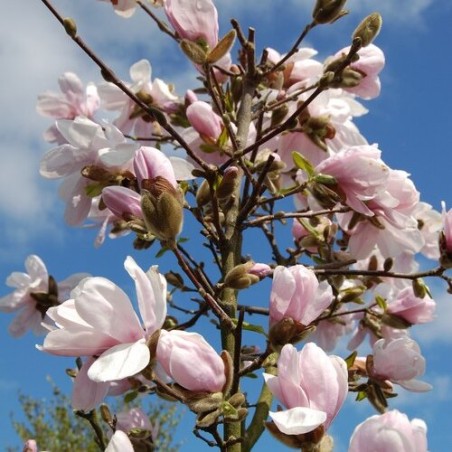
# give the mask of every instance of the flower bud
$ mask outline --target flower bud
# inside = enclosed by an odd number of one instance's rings
[[[251,261],[249,261],[244,264],[240,264],[235,267],[227,273],[224,280],[224,284],[228,287],[235,289],[242,289],[246,288],[255,283],[259,282],[260,278],[256,274],[249,273],[255,264]]]
[[[353,41],[359,38],[360,42],[360,47],[365,47],[369,45],[376,37],[379,33],[382,25],[382,17],[378,12],[374,12],[365,18],[358,26],[355,30],[352,36]]]
[[[348,13],[348,11],[342,9],[347,0],[317,0],[316,4],[313,10],[312,16],[315,24],[324,24],[331,23],[337,20]]]
[[[183,199],[180,192],[175,188],[166,179],[160,177],[150,180],[150,184],[144,184],[152,190],[141,189],[141,208],[146,226],[149,232],[169,246],[174,246],[176,238],[181,231],[183,223]]]
[[[193,63],[201,65],[206,63],[206,50],[195,42],[186,39],[182,39],[180,43],[180,48],[184,53]]]

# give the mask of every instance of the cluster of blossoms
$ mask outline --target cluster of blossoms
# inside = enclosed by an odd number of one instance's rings
[[[37,256],[27,258],[26,273],[13,273],[6,282],[16,290],[0,300],[0,311],[22,310],[11,326],[11,334],[20,335],[27,329],[47,334],[38,349],[56,355],[84,358],[74,377],[73,408],[84,411],[95,410],[107,395],[122,395],[141,387],[184,403],[196,414],[196,428],[216,432],[217,424],[225,422],[225,444],[234,441],[251,403],[240,389],[240,378],[262,368],[264,383],[285,408],[269,412],[268,430],[283,443],[306,451],[327,439],[327,431],[351,390],[368,399],[380,413],[359,425],[351,438],[350,451],[369,449],[369,444],[384,444],[377,450],[426,451],[426,425],[388,408],[387,399],[394,397],[394,384],[411,391],[428,391],[432,386],[417,379],[424,374],[425,362],[418,344],[409,335],[410,326],[433,321],[435,305],[415,260],[418,253],[441,264],[430,276],[440,276],[452,286],[444,271],[452,266],[452,211],[440,213],[422,201],[408,173],[391,168],[381,159],[381,150],[362,136],[354,120],[367,112],[361,101],[375,98],[380,92],[379,74],[385,64],[383,51],[370,42],[379,31],[379,14],[370,15],[355,31],[352,44],[320,62],[314,49],[304,47],[282,54],[269,47],[257,65],[243,41],[239,62],[233,64],[231,52],[237,30],[220,37],[217,10],[211,0],[167,0],[151,2],[154,7],[162,6],[168,24],[155,20],[177,43],[199,73],[203,87],[178,96],[171,84],[152,76],[151,64],[144,58],[130,67],[130,81],[121,81],[104,68],[105,82],[84,86],[74,73],[63,74],[59,81],[61,93],[44,93],[38,99],[38,112],[56,120],[43,137],[55,146],[42,157],[40,171],[43,178],[62,179],[60,194],[66,204],[65,218],[70,225],[93,224],[99,228],[96,243],[132,232],[136,249],[146,249],[159,240],[163,250],[171,250],[192,286],[176,273],[160,274],[155,265],[145,272],[128,256],[124,265],[134,282],[140,318],[126,293],[110,280],[78,274],[57,285]],[[237,317],[237,293],[266,278],[273,278],[267,307],[243,307],[242,311],[269,315],[265,352],[240,346],[243,317]],[[203,242],[211,252],[219,274],[193,259],[180,245],[179,236],[183,231],[184,211],[201,225]],[[131,430],[137,428],[158,435],[141,413],[133,413],[134,419],[119,416],[107,451],[133,451]],[[167,303],[176,290],[196,292],[201,299],[188,322],[180,323],[167,313]],[[273,258],[267,263],[254,263],[242,248],[242,237],[252,229],[261,231],[268,241]],[[187,331],[202,315],[213,315],[223,335],[221,355],[199,333]],[[310,28],[342,18],[344,1],[316,1]],[[293,245],[284,256],[275,238],[274,222],[291,219]],[[139,5],[133,0],[110,1],[118,14],[129,18]],[[329,355],[343,336],[348,336],[352,360]],[[292,195],[294,212],[276,212],[274,206],[278,200]],[[102,108],[116,114],[112,123],[98,119]],[[371,354],[356,356],[367,336]],[[247,440],[256,442],[255,428],[249,428]],[[300,351],[292,344],[307,339]],[[167,292],[167,279],[175,291]],[[195,93],[208,92],[210,98]]]

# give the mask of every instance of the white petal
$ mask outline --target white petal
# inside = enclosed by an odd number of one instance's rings
[[[150,353],[144,339],[131,344],[120,344],[111,348],[102,354],[91,366],[88,372],[88,376],[92,381],[100,382],[120,380],[134,375],[138,373],[148,365],[150,360]]]
[[[105,452],[134,452],[133,446],[127,434],[121,430],[117,430],[112,437],[110,441],[105,450]]]
[[[174,172],[176,180],[191,180],[196,178],[192,174],[192,170],[196,167],[185,159],[179,157],[171,156],[169,159],[173,167]]]
[[[313,430],[324,423],[326,420],[327,416],[325,412],[305,407],[296,407],[288,410],[277,412],[270,412],[269,415],[275,423],[279,430],[283,433],[291,435],[295,435],[307,433]]]

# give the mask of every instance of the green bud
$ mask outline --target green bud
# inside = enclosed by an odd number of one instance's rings
[[[374,12],[365,18],[358,26],[355,30],[352,36],[352,39],[354,42],[359,39],[360,47],[365,47],[369,45],[376,37],[379,33],[381,29],[382,23],[382,17],[378,12]]]
[[[426,295],[430,295],[430,291],[428,287],[422,279],[418,278],[412,281],[412,285],[413,291],[416,296],[417,297],[423,299]]]

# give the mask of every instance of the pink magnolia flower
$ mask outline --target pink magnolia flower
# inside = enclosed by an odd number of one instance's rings
[[[310,342],[299,352],[289,343],[282,348],[278,363],[278,376],[263,373],[265,380],[270,390],[288,409],[276,413],[270,412],[271,417],[281,432],[291,435],[308,433],[321,425],[327,430],[343,403],[348,392],[348,373],[345,361],[337,356],[329,356],[318,346]]]
[[[436,308],[436,303],[427,293],[424,298],[420,298],[415,295],[411,286],[408,286],[400,291],[397,296],[396,299],[388,303],[387,313],[394,314],[413,324],[427,323],[433,320],[433,315]]]
[[[311,57],[315,56],[318,52],[311,48],[302,48],[289,58],[285,64],[286,69],[284,71],[284,81],[283,86],[288,87],[296,83],[301,82],[306,86],[308,86],[317,80],[323,74],[323,65]],[[271,48],[267,48],[268,56],[268,61],[274,64],[277,64],[283,56],[275,50]]]
[[[81,171],[85,166],[92,165],[100,166],[111,171],[119,171],[128,167],[130,161],[137,147],[136,143],[128,143],[120,131],[111,125],[107,124],[103,127],[86,118],[78,117],[73,120],[57,120],[57,129],[67,141],[67,143],[52,149],[45,154],[41,161],[40,172],[43,177],[51,179],[64,178],[60,191],[60,195],[66,202],[65,220],[72,225],[81,224],[89,213],[92,203],[92,198],[87,196],[86,187],[93,182],[82,176]]]
[[[381,84],[378,76],[385,64],[385,57],[383,51],[373,44],[367,46],[362,48],[358,51],[359,59],[350,65],[351,69],[359,73],[363,77],[357,86],[351,87],[345,87],[344,90],[366,99],[371,99],[376,97],[380,94]],[[334,58],[336,58],[349,53],[350,46],[339,51]]]
[[[285,318],[291,318],[303,325],[307,326],[316,319],[331,303],[333,297],[330,285],[325,281],[319,283],[313,271],[301,265],[296,265],[291,267],[277,266],[273,273],[273,280],[270,298],[270,326]]]
[[[173,330],[169,332],[162,330],[157,344],[156,359],[168,376],[181,386],[191,391],[198,392],[217,392],[221,391],[226,381],[224,364],[222,359],[200,334],[183,331]]]
[[[365,146],[356,146],[343,150],[323,161],[315,168],[316,172],[332,176],[336,179],[338,185],[346,197],[345,203],[355,211],[367,216],[373,216],[374,212],[366,206],[366,202],[376,197],[380,192],[385,190],[388,182],[390,170],[383,162],[380,157],[382,152],[374,146],[363,145]]]
[[[164,9],[169,21],[181,38],[207,45],[210,49],[214,48],[218,41],[218,15],[216,7],[211,0],[199,0],[195,1],[189,0],[166,0],[164,3]]]
[[[427,427],[424,421],[420,419],[414,419],[410,421],[406,415],[396,410],[390,410],[383,414],[371,416],[356,427],[350,440],[349,452],[360,452],[364,451],[383,452],[427,452]]]
[[[62,93],[46,92],[38,96],[37,110],[41,115],[51,117],[57,119],[74,119],[78,116],[83,116],[92,119],[100,104],[100,99],[98,95],[96,86],[91,82],[85,88],[77,75],[71,72],[66,72],[59,78],[58,82]],[[52,142],[64,143],[64,138],[59,132],[56,126],[52,125],[44,134],[44,140]]]
[[[128,436],[124,431],[120,430],[116,430],[109,442],[104,452],[134,452],[134,448],[131,441]]]
[[[421,353],[419,346],[416,342],[408,337],[403,337],[395,339],[381,339],[375,342],[373,346],[373,376],[380,379],[389,380],[394,383],[398,384],[408,390],[416,392],[424,392],[431,390],[431,385],[422,381],[415,380],[416,377],[424,374],[425,368],[425,360]]]
[[[363,259],[369,256],[377,246],[383,257],[396,257],[403,253],[416,253],[424,247],[424,238],[418,227],[418,222],[415,216],[417,206],[419,202],[419,193],[410,179],[408,173],[398,170],[389,169],[389,175],[385,190],[378,192],[376,196],[366,202],[366,206],[374,213],[373,222],[378,221],[378,227],[369,221],[361,221],[351,228],[349,226],[353,213],[338,214],[338,220],[341,227],[350,235],[349,246],[350,252],[354,258]]]
[[[146,274],[131,257],[127,257],[124,264],[127,271],[135,282],[139,308],[143,321],[143,325],[135,313],[128,297],[119,287],[107,279],[100,277],[88,278],[81,282],[72,292],[72,298],[55,308],[49,309],[48,316],[56,322],[58,328],[48,333],[40,349],[52,354],[66,356],[99,356],[87,372],[88,377],[95,382],[115,381],[137,374],[149,364],[150,353],[146,343],[150,336],[162,326],[166,316],[166,281],[153,266]]]
[[[14,289],[13,293],[0,298],[0,311],[9,313],[18,311],[18,315],[14,319],[9,328],[9,333],[14,337],[21,337],[26,331],[30,329],[36,334],[44,334],[47,330],[42,324],[43,314],[45,311],[38,309],[38,304],[32,293],[39,293],[44,294],[49,292],[49,275],[46,267],[43,261],[37,255],[31,255],[26,258],[25,263],[26,272],[14,272],[10,274],[6,280],[6,284]],[[81,280],[89,275],[85,273],[79,273],[71,276],[57,284],[58,288],[58,297],[63,299]]]
[[[159,176],[164,178],[171,183],[173,187],[177,187],[177,182],[173,166],[171,161],[164,153],[157,149],[152,147],[143,147],[145,146],[139,148],[135,154],[133,162],[134,171],[140,187],[142,179],[153,179]]]
[[[140,112],[140,108],[122,91],[110,81],[99,85],[98,89],[103,108],[114,111],[119,111],[119,116],[112,122],[125,134],[134,134],[138,137],[151,137],[153,132],[161,134],[162,130],[152,122],[144,112]],[[129,90],[144,100],[144,103],[149,104],[165,112],[174,112],[177,107],[178,102],[178,98],[172,91],[169,85],[162,80],[157,78],[152,81],[152,68],[148,60],[143,59],[133,64],[129,72],[132,83],[125,83]]]

